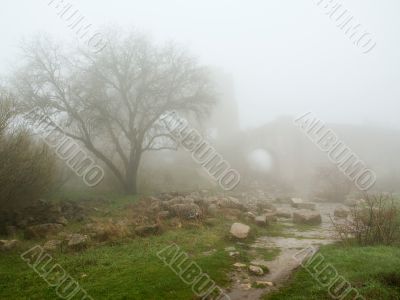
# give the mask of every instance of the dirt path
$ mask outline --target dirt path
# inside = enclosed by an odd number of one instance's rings
[[[246,269],[239,270],[232,274],[233,284],[228,294],[232,300],[248,299],[253,300],[260,299],[264,295],[279,288],[286,283],[295,269],[299,267],[300,263],[292,257],[302,249],[311,245],[317,247],[321,245],[329,244],[335,241],[332,237],[332,229],[329,214],[332,214],[335,206],[328,204],[319,204],[316,209],[321,212],[322,222],[321,226],[317,226],[311,230],[305,231],[299,231],[291,222],[283,219],[277,221],[283,223],[288,226],[284,233],[294,237],[270,237],[266,236],[258,238],[251,246],[252,248],[271,249],[278,248],[281,252],[276,258],[271,261],[255,260],[251,262],[256,265],[262,265],[268,267],[269,273],[262,276],[255,276],[249,275]],[[250,284],[256,281],[265,281],[274,283],[272,287],[259,288],[255,288]],[[283,208],[289,209],[289,206],[279,206]]]

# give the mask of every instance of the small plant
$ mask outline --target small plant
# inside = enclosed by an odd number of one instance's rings
[[[354,240],[360,245],[391,245],[400,241],[400,215],[399,208],[396,204],[392,196],[383,193],[375,195],[365,195],[365,200],[360,202],[352,207],[350,211],[350,217],[343,221],[336,221],[332,220],[337,234],[342,241],[348,243]]]

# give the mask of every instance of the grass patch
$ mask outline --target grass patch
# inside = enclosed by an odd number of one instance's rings
[[[385,300],[400,299],[400,249],[397,247],[379,246],[373,247],[344,247],[336,245],[322,246],[320,252],[325,258],[323,266],[330,264],[336,268],[337,272],[352,284],[366,299]],[[274,294],[266,296],[264,299],[273,300],[287,300],[291,299],[302,300],[324,300],[332,299],[328,292],[327,288],[322,288],[314,278],[304,269],[300,268],[296,273],[287,287]]]

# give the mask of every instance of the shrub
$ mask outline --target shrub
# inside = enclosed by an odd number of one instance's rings
[[[391,245],[400,241],[400,219],[399,208],[396,204],[392,196],[384,194],[380,194],[376,195],[366,195],[365,200],[352,207],[350,211],[350,217],[343,221],[333,221],[337,234],[342,241],[347,242],[354,240],[360,245]]]
[[[54,156],[50,154],[46,146],[40,144],[34,141],[26,129],[17,128],[11,127],[14,115],[13,108],[13,103],[7,99],[0,97],[0,187],[1,191],[0,196],[0,231],[4,231],[4,226],[7,221],[6,215],[10,216],[12,211],[27,205],[33,201],[39,199],[50,188],[55,169],[55,160]]]

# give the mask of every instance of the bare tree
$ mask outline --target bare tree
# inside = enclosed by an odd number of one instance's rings
[[[23,46],[23,66],[16,72],[15,87],[26,109],[37,107],[60,122],[67,135],[80,142],[109,168],[121,184],[126,193],[137,193],[136,183],[138,170],[142,155],[146,151],[169,149],[176,149],[176,145],[158,119],[168,111],[174,110],[199,119],[204,118],[209,112],[215,100],[213,89],[206,68],[200,66],[184,51],[173,45],[156,46],[143,36],[133,33],[124,35],[110,30],[108,37],[108,46],[99,54],[88,53],[80,49],[68,54],[60,46],[45,38],[39,38],[32,42]]]

